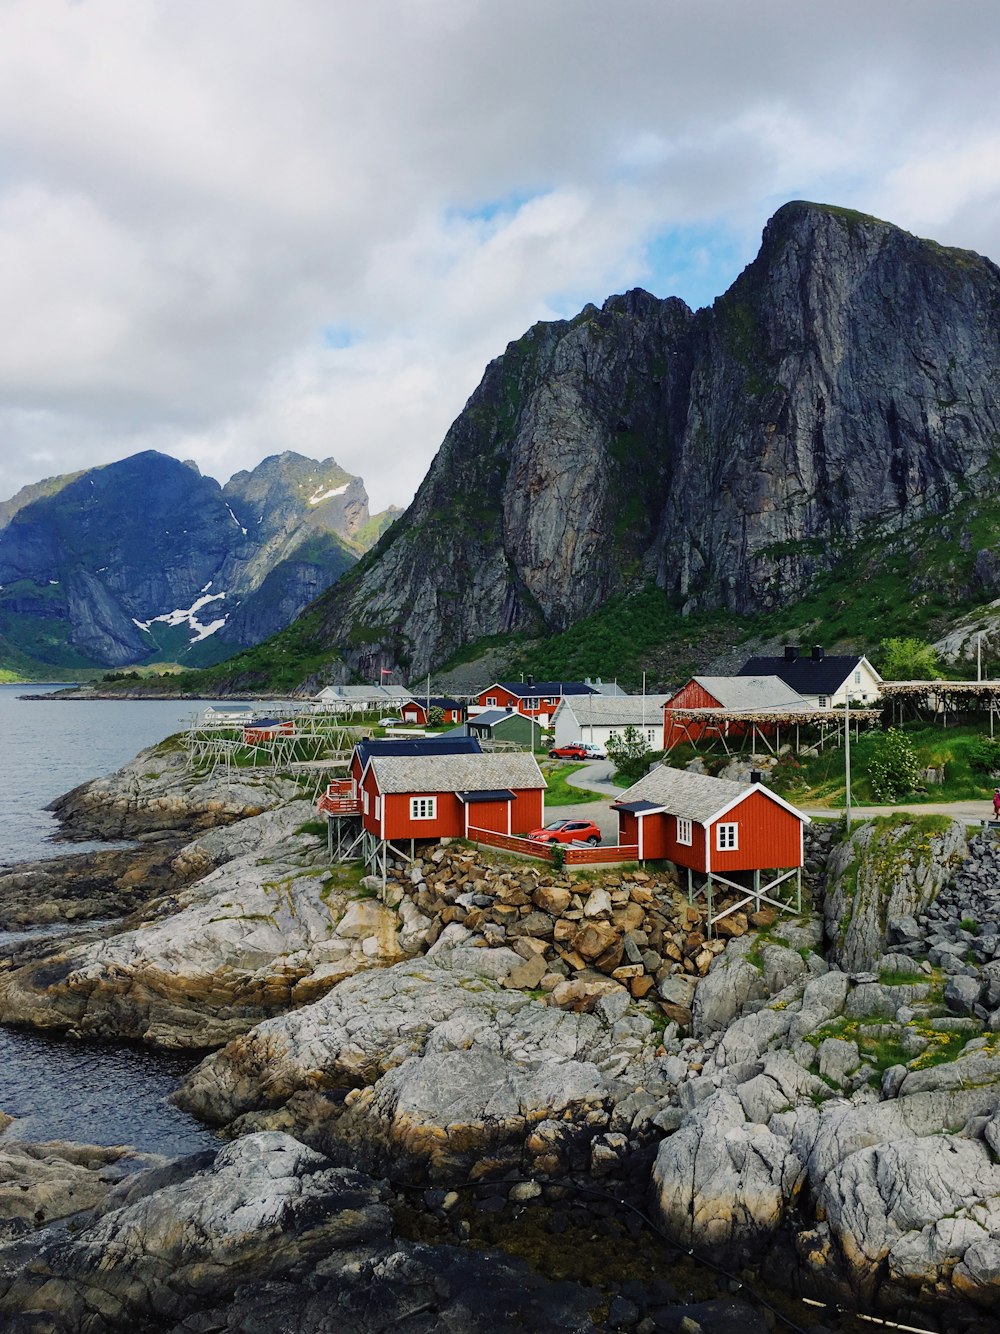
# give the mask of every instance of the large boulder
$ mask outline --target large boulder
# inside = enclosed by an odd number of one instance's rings
[[[939,816],[894,816],[864,822],[846,841],[834,849],[829,860],[824,915],[831,960],[847,971],[872,969],[888,947],[888,920],[918,916],[930,904],[968,852],[965,828],[958,822]]]
[[[382,904],[360,898],[350,880],[328,864],[320,840],[297,832],[312,810],[306,802],[296,802],[245,822],[249,852],[231,858],[176,897],[168,914],[106,938],[73,945],[0,977],[0,1020],[72,1031],[76,1036],[138,1039],[164,1046],[203,1048],[222,1044],[266,1017],[316,997],[356,971],[401,959],[396,913]],[[239,827],[206,835],[209,861],[231,854]]]
[[[793,1205],[805,1180],[805,1167],[787,1139],[774,1134],[764,1125],[750,1121],[737,1094],[724,1088],[709,1097],[688,1115],[679,1130],[662,1143],[655,1162],[652,1183],[654,1206],[657,1216],[672,1239],[698,1249],[727,1264],[741,1264],[759,1257],[784,1221],[786,1209]]]

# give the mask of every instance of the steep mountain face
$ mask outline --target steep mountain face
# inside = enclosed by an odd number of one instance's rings
[[[1000,437],[1000,269],[977,254],[940,247],[876,219],[819,204],[791,203],[770,220],[757,258],[714,306],[694,313],[682,302],[635,291],[586,308],[572,321],[537,325],[496,360],[449,432],[411,507],[358,566],[325,596],[322,637],[364,672],[393,661],[418,674],[482,636],[563,628],[612,597],[654,579],[684,610],[724,607],[743,613],[765,610],[801,593],[815,574],[844,558],[856,545],[952,507],[973,487],[989,484]]]
[[[61,666],[121,666],[157,658],[198,663],[216,661],[281,629],[357,560],[354,535],[370,521],[363,482],[345,473],[332,459],[319,463],[288,453],[265,460],[256,470],[236,475],[224,489],[189,465],[150,450],[117,463],[39,485],[37,497],[20,493],[9,505],[0,536],[0,641],[43,663]]]

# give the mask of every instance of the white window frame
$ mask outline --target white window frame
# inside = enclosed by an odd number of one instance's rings
[[[818,698],[818,707],[823,708],[828,707],[828,697],[824,695],[820,695]]]
[[[374,815],[376,820],[380,820],[382,813],[382,796],[376,795],[374,803]]]
[[[370,808],[370,800],[368,788],[362,788],[362,798],[363,814],[368,815]]]
[[[418,796],[410,798],[410,819],[414,821],[436,819],[437,811],[437,798],[433,796]]]
[[[485,707],[497,707],[497,696],[487,696],[485,699]]]
[[[693,834],[692,819],[678,816],[676,819],[676,839],[678,844],[686,846],[691,846],[693,842]]]
[[[729,823],[719,823],[716,827],[716,851],[737,851],[739,847],[738,835],[739,825],[735,822]]]
[[[860,669],[856,669],[854,675],[854,680],[855,684],[861,684],[862,674]]]
[[[540,701],[539,697],[527,697],[522,700],[523,707],[527,710],[536,711],[540,710]]]

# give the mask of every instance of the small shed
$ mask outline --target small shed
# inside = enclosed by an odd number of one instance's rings
[[[542,744],[542,727],[537,719],[509,709],[491,709],[469,717],[467,725],[469,733],[484,742],[509,742],[526,750],[540,749]]]
[[[294,735],[294,725],[291,719],[262,718],[254,720],[252,724],[244,726],[243,733],[243,740],[245,745],[266,745],[277,737]]]
[[[532,754],[516,753],[443,754],[407,756],[373,754],[366,763],[361,782],[361,814],[364,830],[383,841],[464,837],[477,828],[496,833],[522,835],[543,824],[545,781]]]
[[[430,711],[436,708],[441,710],[443,723],[456,724],[462,722],[463,707],[460,702],[448,697],[432,697],[422,700],[414,699],[406,703],[401,710],[403,722],[424,726],[430,722]]]

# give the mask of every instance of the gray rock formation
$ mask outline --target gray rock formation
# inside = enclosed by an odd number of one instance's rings
[[[478,637],[543,628],[558,630],[651,577],[681,606],[756,611],[785,602],[863,536],[897,533],[919,517],[946,511],[991,461],[1000,420],[993,388],[998,361],[998,270],[989,260],[929,243],[876,219],[822,205],[791,203],[770,220],[757,258],[713,307],[693,313],[681,302],[634,291],[585,308],[574,320],[537,325],[488,367],[482,382],[452,427],[410,509],[363,563],[325,597],[317,643],[344,647],[351,664],[362,669],[404,658],[417,675]]]
[[[827,937],[831,944],[830,957],[845,969],[870,970],[887,950],[889,921],[920,914],[933,900],[967,853],[965,828],[959,823],[934,817],[895,817],[864,823],[832,853],[828,864],[824,911]]]

